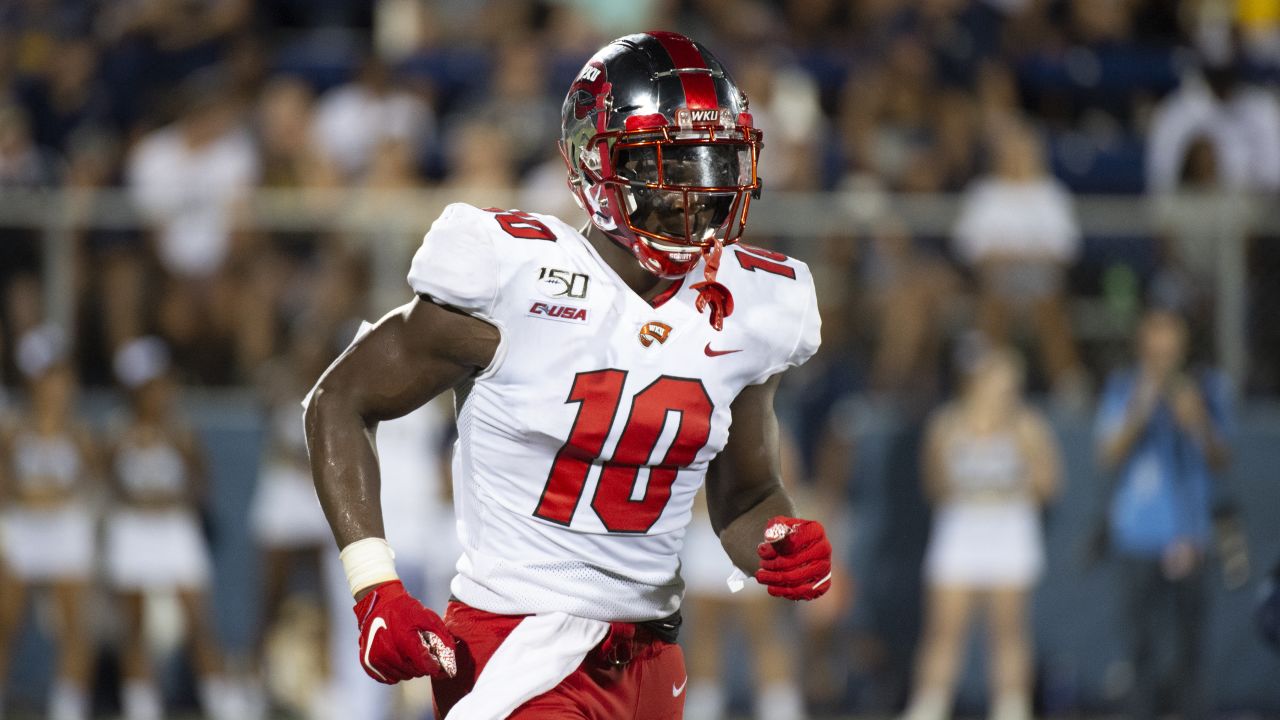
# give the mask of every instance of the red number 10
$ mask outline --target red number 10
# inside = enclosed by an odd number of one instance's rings
[[[516,238],[555,241],[557,237],[546,225],[528,213],[517,210],[504,210],[497,208],[485,208],[487,212],[495,213],[495,218],[506,233]]]
[[[758,269],[794,280],[796,276],[795,269],[785,263],[789,258],[784,254],[739,243],[735,248],[734,254],[740,266],[753,273]]]
[[[689,465],[709,439],[712,403],[701,381],[664,375],[635,395],[612,458],[601,463],[602,470],[591,506],[610,533],[645,533],[657,521],[670,499],[671,489],[680,469]],[[566,402],[580,405],[566,444],[558,451],[534,516],[566,526],[570,524],[592,467],[599,459],[620,405],[627,372],[614,369],[578,373]],[[673,442],[663,458],[655,464],[649,465],[669,414],[679,413],[679,424]],[[640,468],[649,466],[649,479],[639,499],[635,499]]]

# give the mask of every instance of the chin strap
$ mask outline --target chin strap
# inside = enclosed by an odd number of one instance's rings
[[[715,280],[723,251],[723,245],[718,237],[713,240],[713,247],[704,251],[704,280],[691,286],[698,294],[695,305],[699,312],[704,312],[710,307],[710,323],[715,330],[719,331],[723,330],[724,319],[733,313],[734,305],[732,295],[727,287]]]

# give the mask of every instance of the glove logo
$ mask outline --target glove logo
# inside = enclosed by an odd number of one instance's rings
[[[677,687],[673,682],[672,689],[672,697],[679,697],[683,692],[686,687],[688,682],[687,675],[684,682]]]
[[[455,677],[457,673],[457,663],[454,651],[447,646],[436,633],[428,631],[421,631],[419,637],[432,656],[450,678]]]
[[[369,659],[376,635],[381,630],[387,627],[385,619],[379,616],[371,622],[368,638],[363,655],[362,662],[366,669],[370,671],[386,682],[386,677],[369,663]]]

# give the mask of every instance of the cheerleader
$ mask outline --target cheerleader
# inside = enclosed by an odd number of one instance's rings
[[[313,385],[331,358],[321,333],[295,332],[291,337],[287,354],[270,362],[261,371],[258,384],[260,396],[266,400],[264,412],[266,442],[261,468],[250,509],[251,530],[259,552],[262,577],[256,647],[260,671],[266,668],[270,630],[280,619],[291,580],[299,575],[316,579],[315,596],[322,608],[326,604],[323,578],[325,553],[336,554],[329,528],[312,482],[303,424],[301,403],[307,390]],[[327,653],[317,654],[320,674],[328,676]],[[318,645],[326,647],[327,624],[322,624]],[[315,703],[322,706],[328,701],[313,693]]]
[[[984,348],[970,365],[961,397],[938,411],[930,421],[926,434],[923,464],[926,496],[934,504],[934,520],[925,562],[927,592],[924,636],[917,662],[915,690],[906,717],[910,720],[942,720],[950,715],[955,684],[974,609],[981,608],[987,620],[991,659],[991,717],[997,720],[1028,720],[1031,716],[1032,648],[1028,619],[1030,594],[1045,564],[1039,511],[1057,492],[1060,474],[1059,451],[1045,418],[1022,402],[1023,365],[1020,358],[1010,350]]]
[[[3,680],[8,677],[10,654],[30,589],[50,590],[56,612],[59,658],[48,704],[48,717],[54,720],[77,720],[88,717],[88,688],[91,659],[90,635],[85,625],[85,612],[94,559],[94,523],[89,500],[90,480],[95,474],[95,453],[89,433],[74,418],[76,385],[63,334],[50,325],[27,333],[18,344],[16,361],[27,383],[29,407],[15,410],[13,422],[0,433],[0,563],[0,660],[0,715],[4,700]]]
[[[140,338],[127,343],[115,356],[115,369],[118,380],[129,391],[132,411],[115,438],[109,457],[118,502],[107,523],[107,566],[110,584],[118,596],[123,618],[122,668],[124,677],[122,703],[125,720],[155,720],[162,716],[162,702],[144,637],[145,596],[153,592],[175,592],[185,613],[191,662],[199,678],[200,700],[208,717],[227,718],[229,688],[222,674],[222,660],[210,619],[207,595],[211,574],[210,554],[198,520],[197,509],[204,500],[205,478],[204,461],[195,435],[178,420],[172,407],[176,387],[169,375],[169,356],[166,346],[157,338]]]

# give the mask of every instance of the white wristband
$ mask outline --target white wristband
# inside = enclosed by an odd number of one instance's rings
[[[340,551],[340,557],[353,598],[361,590],[374,585],[398,579],[394,563],[394,552],[384,538],[370,537],[350,543]]]

